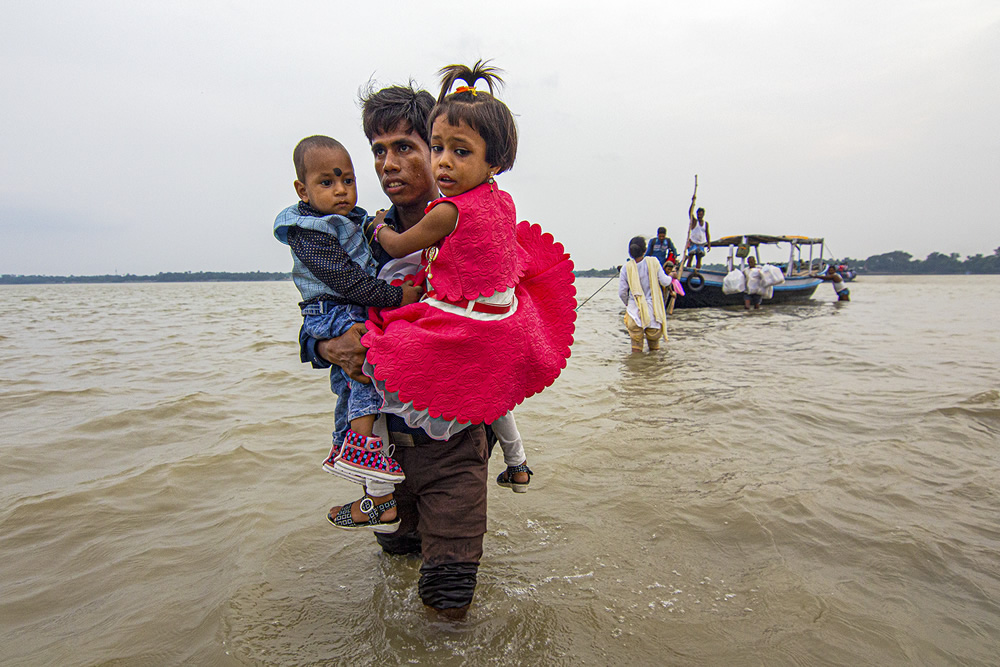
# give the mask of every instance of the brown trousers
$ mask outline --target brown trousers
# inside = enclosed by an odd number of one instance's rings
[[[396,446],[393,456],[403,468],[407,479],[396,485],[394,493],[401,525],[395,533],[377,536],[379,543],[389,553],[406,553],[415,551],[418,544],[422,559],[421,593],[426,604],[433,606],[452,606],[452,604],[433,602],[430,597],[456,600],[454,607],[471,601],[472,591],[467,586],[475,586],[475,572],[483,553],[483,540],[486,530],[488,450],[485,429],[481,424],[466,429],[447,441],[430,441],[407,446]],[[448,591],[439,589],[450,587],[449,578],[456,569],[463,574],[455,578],[455,587],[465,590]]]

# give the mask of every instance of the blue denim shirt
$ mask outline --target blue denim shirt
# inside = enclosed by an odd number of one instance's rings
[[[346,216],[333,214],[320,217],[303,215],[295,204],[280,212],[274,222],[273,232],[276,239],[287,245],[287,238],[289,226],[318,231],[332,236],[339,244],[351,259],[370,275],[375,276],[377,271],[376,264],[371,251],[362,233],[365,223],[371,218],[363,208],[356,207]],[[293,252],[293,280],[304,302],[321,295],[327,294],[337,297],[343,297],[313,274]]]
[[[300,328],[299,338],[300,348],[300,359],[302,363],[309,363],[315,368],[329,368],[331,364],[317,354],[316,349],[317,340],[311,337],[305,332],[304,328]],[[374,261],[375,271],[374,276],[392,258],[380,245],[377,241],[366,237],[367,242],[365,245]],[[395,231],[400,231],[396,218],[397,214],[396,207],[392,206],[385,215],[385,220]],[[367,216],[362,223],[362,229],[370,233],[368,222],[372,220],[374,216]]]

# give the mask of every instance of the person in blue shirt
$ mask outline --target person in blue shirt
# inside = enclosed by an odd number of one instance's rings
[[[656,237],[649,240],[645,255],[655,257],[662,266],[666,261],[677,262],[677,251],[671,239],[666,236],[666,228],[662,226],[658,228]]]

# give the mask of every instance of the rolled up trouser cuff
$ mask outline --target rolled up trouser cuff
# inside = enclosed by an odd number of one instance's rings
[[[464,607],[472,602],[477,581],[478,563],[445,563],[434,566],[424,566],[420,569],[421,574],[418,585],[419,593],[424,604],[435,609],[448,609]]]
[[[411,532],[401,533],[398,531],[395,533],[386,534],[382,533],[376,533],[375,538],[385,553],[397,555],[419,554],[421,551],[421,539],[419,534]]]

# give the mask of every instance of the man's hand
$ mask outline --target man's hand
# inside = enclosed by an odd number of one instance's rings
[[[361,337],[366,331],[364,324],[356,323],[340,337],[319,341],[316,345],[316,353],[328,362],[341,368],[352,378],[363,383],[369,383],[370,379],[362,373],[366,349],[360,342]]]
[[[401,285],[403,292],[403,299],[401,305],[403,306],[418,302],[424,293],[424,289],[413,285],[412,281],[406,281]]]

